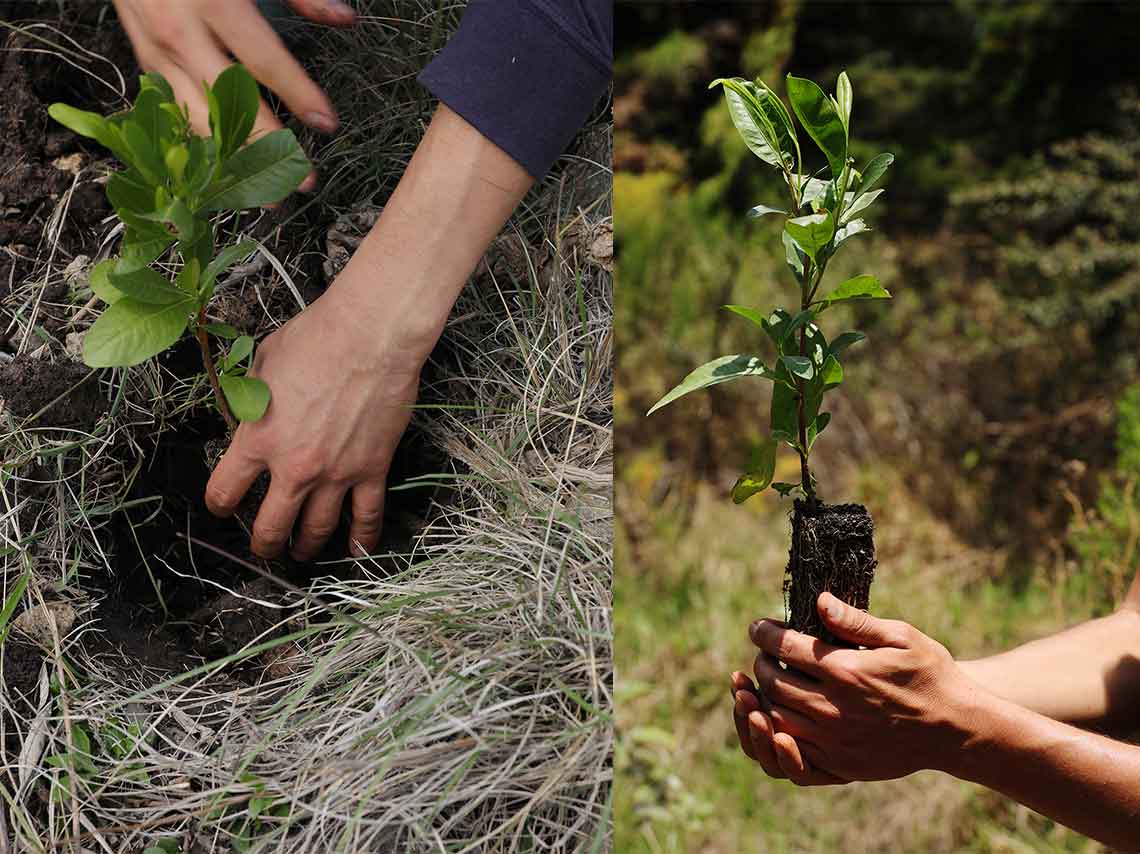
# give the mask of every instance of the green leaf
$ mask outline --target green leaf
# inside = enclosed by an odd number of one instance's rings
[[[782,239],[785,249],[786,262],[793,275],[799,284],[803,284],[805,260],[806,256],[786,230],[782,234]]]
[[[160,305],[167,305],[185,301],[185,296],[169,280],[153,269],[148,267],[133,268],[126,264],[119,264],[116,270],[108,273],[109,284],[126,297],[141,303]]]
[[[859,193],[865,193],[873,187],[894,161],[894,155],[890,153],[881,153],[872,159],[863,170],[861,182],[859,188]]]
[[[828,390],[841,384],[844,377],[844,372],[841,364],[837,358],[829,353],[822,367],[821,374],[821,381],[823,382],[824,390]]]
[[[249,71],[239,64],[233,64],[220,73],[216,79],[212,88],[213,99],[210,103],[210,119],[213,137],[217,144],[219,157],[224,161],[238,150],[247,139],[254,125],[260,103],[260,95],[257,83]]]
[[[837,356],[844,352],[848,347],[865,339],[865,335],[861,332],[855,331],[850,331],[840,334],[831,344],[829,350],[830,354]]]
[[[249,336],[239,336],[234,342],[223,361],[223,370],[228,371],[238,365],[252,353],[254,348],[254,339]]]
[[[257,251],[258,245],[257,241],[247,240],[225,248],[206,266],[203,283],[212,284],[220,274],[239,261],[247,258]]]
[[[787,497],[794,489],[800,488],[801,484],[797,483],[775,482],[770,486],[783,497]]]
[[[824,430],[830,422],[831,418],[830,413],[819,413],[807,429],[808,449],[810,451],[816,439]]]
[[[174,241],[174,237],[160,224],[141,220],[133,224],[128,223],[122,247],[123,260],[139,266],[148,264],[158,259]]]
[[[815,375],[815,369],[811,359],[803,356],[787,355],[782,355],[780,360],[792,375],[799,377],[806,380],[811,380]]]
[[[782,309],[777,309],[767,318],[762,320],[762,325],[780,353],[786,353],[785,344],[789,341],[789,336],[801,327],[811,322],[815,316],[815,311],[810,309],[799,312],[793,317]],[[797,349],[790,354],[795,355],[798,351],[798,344]]]
[[[94,140],[112,152],[122,161],[128,162],[128,150],[119,130],[102,116],[92,112],[83,111],[61,103],[55,103],[50,106],[48,111],[51,118],[76,133]]]
[[[796,390],[783,383],[775,383],[771,401],[771,417],[772,437],[781,439],[793,447],[797,447],[798,425],[798,394]]]
[[[753,495],[766,489],[772,481],[775,471],[778,442],[773,439],[768,439],[759,448],[749,466],[749,470],[737,480],[732,490],[732,498],[735,504],[742,503]]]
[[[171,102],[175,101],[175,96],[172,88],[166,79],[160,74],[156,72],[150,72],[140,75],[140,92],[150,89],[155,90],[163,102]]]
[[[850,119],[853,102],[853,90],[846,71],[839,73],[836,89],[836,99],[839,116],[849,136],[850,126]]]
[[[14,583],[0,611],[0,647],[5,642],[9,628],[9,622],[25,591],[30,579],[30,571],[25,571]]]
[[[176,131],[175,117],[161,108],[165,100],[161,92],[154,88],[142,88],[130,113],[131,118],[146,134],[150,140],[152,148],[161,156],[168,146],[174,142]],[[166,174],[161,168],[159,174]]]
[[[308,175],[312,167],[292,132],[286,128],[263,136],[234,154],[225,162],[218,177],[206,192],[200,207],[202,211],[237,210],[276,203],[295,190]]]
[[[836,232],[836,224],[831,212],[823,212],[789,219],[785,221],[785,231],[795,242],[798,247],[814,262],[822,249],[830,243]]]
[[[170,175],[179,183],[184,181],[186,167],[189,161],[189,150],[185,144],[177,144],[168,149],[165,155],[165,164]]]
[[[112,285],[109,278],[109,274],[114,271],[119,263],[119,259],[109,259],[94,266],[89,273],[89,283],[94,294],[108,304],[113,304],[124,297],[124,293]]]
[[[166,174],[165,163],[158,145],[140,123],[133,119],[126,119],[121,124],[120,128],[130,156],[129,162],[150,185],[155,186],[162,184]]]
[[[140,302],[129,298],[123,298],[107,309],[86,334],[84,342],[84,362],[91,367],[124,367],[140,363],[162,352],[176,342],[186,328],[191,304],[189,300],[164,305]]]
[[[763,205],[757,205],[747,211],[750,218],[759,218],[769,214],[774,214],[787,215],[787,211]]]
[[[270,402],[271,396],[269,386],[260,379],[246,376],[224,375],[218,378],[233,414],[242,422],[251,422],[259,420],[264,414]]]
[[[150,222],[143,218],[155,210],[155,191],[135,169],[124,172],[114,173],[107,182],[106,191],[108,199],[119,215],[128,225],[144,228],[149,227],[144,224]],[[150,229],[156,227],[151,221]]]
[[[781,169],[787,169],[795,162],[792,153],[794,146],[794,130],[785,109],[777,96],[765,85],[738,78],[726,79],[722,78],[711,82],[709,89],[722,85],[731,118],[738,132],[751,151],[762,160]]]
[[[845,208],[841,219],[841,223],[847,223],[857,213],[865,209],[873,203],[883,192],[881,189],[859,195],[849,206]]]
[[[853,236],[871,230],[866,224],[864,220],[858,218],[852,220],[837,230],[834,244],[832,248],[832,255],[848,239]]]
[[[795,113],[809,134],[828,159],[833,178],[838,178],[846,163],[847,145],[847,132],[832,102],[814,82],[788,74],[787,79],[788,95]]]
[[[834,304],[845,301],[856,299],[889,299],[891,296],[889,292],[881,286],[876,278],[870,275],[861,275],[845,281],[829,294],[818,302],[821,311]]]
[[[736,305],[724,305],[725,309],[747,319],[756,325],[766,329],[766,320],[760,313],[753,309],[747,307]]]
[[[273,799],[269,797],[256,797],[249,800],[249,813],[251,818],[256,819],[268,808],[272,806]]]
[[[724,356],[713,360],[697,368],[661,399],[648,411],[648,415],[681,397],[693,391],[740,378],[752,376],[772,379],[772,374],[758,357],[744,354]]]
[[[223,339],[232,340],[238,338],[240,335],[239,331],[231,325],[223,323],[208,323],[203,325],[203,328],[210,334]]]

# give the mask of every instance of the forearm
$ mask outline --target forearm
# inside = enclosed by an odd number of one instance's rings
[[[964,709],[962,718],[968,731],[961,750],[953,751],[942,770],[998,791],[1055,820],[1104,843],[1124,850],[1135,851],[1140,841],[1140,746],[1123,743],[1039,715],[1015,704],[979,691]]]
[[[400,324],[401,344],[425,358],[441,332],[455,299],[486,249],[530,187],[532,179],[520,165],[451,110],[441,104],[399,184],[374,227],[330,289],[361,324],[371,324],[391,318]]]
[[[1057,720],[1089,725],[1126,727],[1137,723],[1140,710],[1140,612],[1126,606],[1111,616],[1087,622],[1065,631],[992,657],[959,663],[965,673],[989,692],[1038,713]]]

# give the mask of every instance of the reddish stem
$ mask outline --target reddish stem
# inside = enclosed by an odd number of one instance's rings
[[[238,423],[231,410],[223,392],[210,351],[209,340],[205,327],[205,309],[203,306],[199,311],[196,332],[204,366],[218,406],[227,424],[231,436],[237,429]]]

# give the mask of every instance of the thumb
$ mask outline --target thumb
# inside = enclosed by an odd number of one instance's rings
[[[836,636],[853,643],[868,647],[897,647],[902,648],[908,646],[905,634],[906,624],[895,620],[887,620],[875,617],[862,610],[845,603],[830,593],[825,592],[820,594],[817,603],[818,611],[824,623]]]

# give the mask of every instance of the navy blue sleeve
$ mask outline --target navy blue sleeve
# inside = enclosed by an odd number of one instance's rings
[[[543,177],[570,142],[610,83],[612,70],[613,0],[470,0],[457,32],[420,75],[419,80],[438,98],[518,162],[535,178]]]

